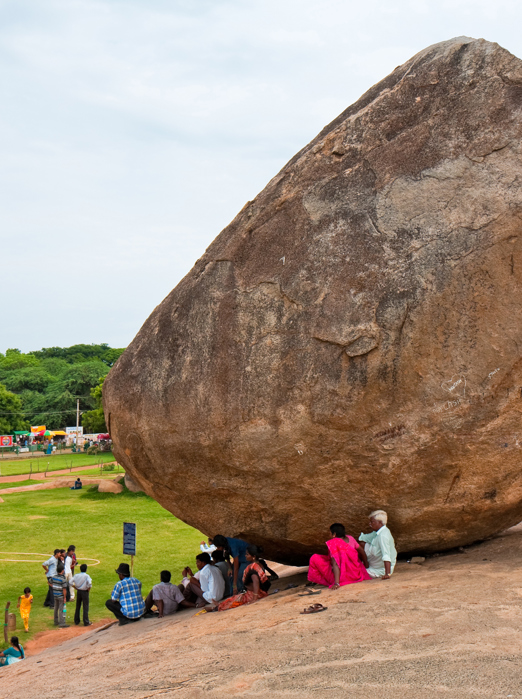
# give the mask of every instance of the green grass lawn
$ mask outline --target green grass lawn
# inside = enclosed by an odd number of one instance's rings
[[[80,563],[86,558],[101,560],[99,566],[86,559],[92,579],[90,620],[94,621],[111,616],[104,605],[118,579],[114,571],[120,562],[130,562],[130,557],[122,555],[122,522],[128,521],[137,523],[137,554],[134,565],[134,574],[142,581],[144,597],[159,580],[159,572],[163,569],[171,570],[174,583],[180,583],[183,566],[190,565],[193,569],[203,535],[174,517],[155,501],[142,493],[133,494],[126,490],[121,494],[105,494],[87,489],[72,491],[68,489],[51,490],[3,495],[4,502],[0,504],[0,532],[2,536],[0,559],[31,559],[35,562],[12,562],[0,561],[0,583],[1,605],[10,600],[14,612],[18,597],[26,586],[30,586],[34,599],[30,620],[30,631],[26,635],[21,619],[17,614],[17,631],[22,641],[29,639],[37,632],[54,627],[52,610],[42,607],[47,590],[47,582],[41,565],[56,548],[65,548],[74,543]],[[75,601],[67,604],[67,622],[73,624]],[[13,556],[12,552],[41,554],[37,556]]]
[[[48,471],[58,470],[73,467],[87,466],[114,461],[114,455],[110,452],[104,452],[97,455],[90,455],[83,453],[77,453],[59,454],[30,458],[19,460],[10,460],[6,458],[0,458],[0,476],[6,476],[26,474],[30,474],[30,464],[32,464],[33,474],[42,474],[48,467]]]

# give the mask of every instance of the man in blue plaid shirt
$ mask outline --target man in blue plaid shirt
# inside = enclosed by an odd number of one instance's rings
[[[116,571],[120,579],[115,585],[111,595],[111,599],[106,601],[106,606],[116,617],[119,621],[119,625],[124,625],[131,622],[138,621],[145,613],[145,605],[141,591],[142,584],[138,579],[131,577],[129,564],[121,563]]]

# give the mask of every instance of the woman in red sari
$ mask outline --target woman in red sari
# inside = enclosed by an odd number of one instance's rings
[[[222,611],[252,603],[267,596],[271,584],[262,566],[259,561],[260,554],[258,548],[254,545],[248,545],[245,555],[248,563],[243,575],[243,583],[247,591],[224,600],[215,607],[213,611]]]
[[[333,537],[325,543],[330,554],[326,555],[315,554],[311,557],[309,566],[308,581],[326,586],[337,590],[340,586],[372,579],[366,570],[368,563],[364,550],[353,537],[346,535],[345,527],[340,523],[331,524],[330,531]]]

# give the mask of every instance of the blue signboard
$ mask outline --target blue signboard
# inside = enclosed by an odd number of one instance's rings
[[[123,554],[132,556],[136,555],[136,523],[123,522]]]

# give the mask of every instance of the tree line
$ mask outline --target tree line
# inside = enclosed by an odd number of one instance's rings
[[[52,431],[76,424],[76,400],[80,398],[81,422],[86,433],[107,431],[101,401],[101,392],[104,379],[125,348],[112,348],[105,344],[80,344],[65,348],[57,347],[47,348],[23,354],[19,349],[8,349],[4,354],[0,353],[0,434],[8,434],[16,430],[30,429],[30,425],[44,425]]]

